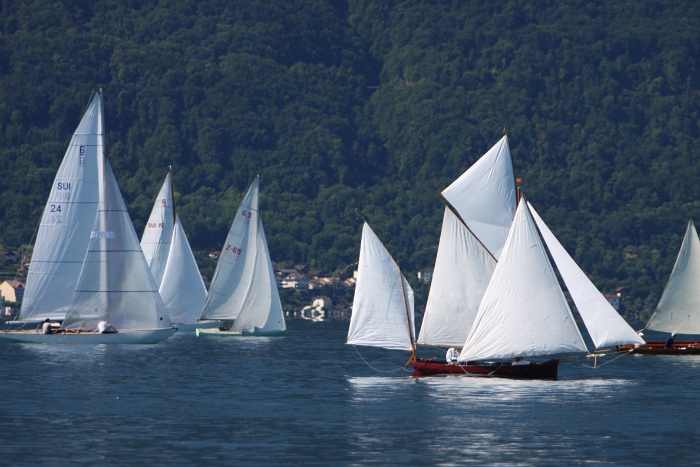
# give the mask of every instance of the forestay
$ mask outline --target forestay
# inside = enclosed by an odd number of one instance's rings
[[[498,260],[509,231],[516,209],[515,181],[507,136],[505,136],[463,174],[442,192],[443,197],[451,204],[473,233],[494,256]]]
[[[261,219],[258,218],[259,226],[257,233],[257,242],[254,256],[255,258],[253,272],[243,302],[242,308],[232,327],[233,331],[248,333],[262,333],[277,332],[286,330],[286,325],[267,244]]]
[[[169,316],[173,323],[195,323],[199,317],[207,295],[206,288],[181,223],[177,215],[167,262],[159,290]]]
[[[71,304],[62,326],[66,329],[79,329],[94,330],[100,320],[105,320],[119,330],[150,329],[170,327],[171,323],[153,277],[147,264],[109,163],[101,156],[98,161],[98,173],[100,177],[100,202],[89,241],[89,245]]]
[[[240,204],[219,258],[206,301],[200,319],[217,320],[233,320],[238,317],[255,268],[256,254],[256,247],[259,224],[258,202],[259,184],[259,180],[257,176]]]
[[[476,361],[488,359],[510,359],[516,357],[537,357],[544,356],[586,354],[587,350],[565,299],[527,206],[523,197],[520,204],[500,259],[485,293],[473,325],[460,356],[460,361]]]
[[[597,349],[605,347],[627,344],[645,344],[644,340],[637,334],[603,296],[566,251],[539,216],[530,203],[527,203],[530,211],[564,281]]]
[[[700,334],[700,241],[693,222],[690,220],[676,261],[670,277],[656,310],[647,324],[646,329],[665,332],[673,332],[687,334]]]
[[[438,251],[425,312],[417,344],[439,346],[460,347],[464,344],[497,262],[447,206],[444,214]]]
[[[104,128],[102,95],[98,93],[94,96],[73,136],[54,180],[41,221],[27,278],[25,293],[19,319],[27,321],[64,318],[73,295],[87,249],[98,203],[98,158],[102,157]]]
[[[174,211],[171,173],[168,173],[155,201],[154,205],[144,231],[141,242],[141,246],[148,264],[150,268],[157,285],[161,285],[169,254],[174,226]]]
[[[353,310],[348,333],[347,344],[369,346],[412,351],[415,336],[414,325],[414,296],[412,288],[389,253],[369,225],[365,222],[363,229],[356,287],[354,297]]]

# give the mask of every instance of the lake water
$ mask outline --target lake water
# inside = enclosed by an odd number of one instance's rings
[[[700,464],[700,357],[625,356],[594,370],[587,359],[562,362],[558,381],[524,381],[462,377],[413,378],[401,368],[408,357],[407,353],[357,347],[363,358],[383,373],[370,368],[352,347],[344,345],[348,322],[312,322],[289,320],[290,335],[284,339],[197,338],[192,334],[177,335],[155,346],[36,345],[1,343],[0,465],[214,465],[277,464],[342,465],[358,464],[431,465],[625,465]]]

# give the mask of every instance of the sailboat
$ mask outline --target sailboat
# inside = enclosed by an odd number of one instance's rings
[[[354,297],[352,314],[346,344],[378,347],[398,350],[411,351],[411,361],[415,356],[414,296],[413,290],[394,259],[366,221],[363,226],[361,245],[358,267],[358,274]]]
[[[644,329],[674,334],[700,334],[700,240],[692,220],[690,218],[681,247],[669,279],[661,298],[654,313],[646,325]],[[674,341],[671,348],[665,348],[665,341],[647,342],[647,346],[639,346],[633,349],[629,346],[621,346],[617,349],[622,351],[631,349],[634,353],[649,354],[688,355],[700,355],[700,342],[694,341]]]
[[[196,328],[196,336],[218,336],[222,337],[251,336],[278,337],[286,335],[287,331],[262,222],[259,213],[259,177],[256,177],[239,206],[220,256],[201,315],[200,320],[217,320],[226,321],[229,325],[212,329]]]
[[[173,193],[172,169],[170,169],[156,199],[141,240],[141,246],[171,320],[179,332],[194,331],[196,327],[214,327],[223,324],[219,321],[205,322],[198,320],[207,295],[206,289],[174,204]]]
[[[101,93],[96,93],[92,98],[70,142],[54,180],[39,227],[18,320],[24,322],[40,322],[46,319],[61,320],[65,317],[75,289],[87,249],[98,205],[98,159],[103,155],[104,135],[104,122],[103,99]]]
[[[456,365],[432,359],[419,359],[412,363],[415,377],[437,374],[463,374],[535,379],[557,379],[559,358],[569,356],[585,356],[590,355],[576,324],[547,255],[546,244],[573,298],[597,349],[622,343],[643,344],[642,340],[608,303],[559,243],[526,200],[522,196],[509,234]],[[527,358],[545,361],[522,360]]]
[[[162,341],[175,333],[153,277],[148,266],[111,168],[104,155],[100,154],[97,158],[99,203],[94,217],[92,229],[86,241],[87,245],[86,252],[72,298],[59,332],[50,334],[40,334],[35,331],[0,331],[0,336],[14,341],[38,343],[91,343],[152,344]],[[96,332],[96,328],[103,321],[111,325],[113,332],[105,333]]]

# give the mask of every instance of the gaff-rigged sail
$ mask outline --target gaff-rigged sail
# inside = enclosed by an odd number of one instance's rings
[[[501,256],[482,301],[470,332],[460,356],[460,361],[474,361],[490,359],[511,359],[515,357],[533,357],[559,355],[585,355],[587,350],[559,284],[524,198],[522,198]]]
[[[646,329],[664,332],[671,332],[687,334],[700,334],[700,241],[693,222],[690,220],[676,261],[668,282],[655,312],[647,324]]]
[[[644,340],[638,335],[602,295],[566,251],[529,203],[528,204],[530,211],[564,281],[597,349],[626,344],[645,344]]]
[[[63,319],[71,301],[87,249],[98,203],[98,160],[103,154],[104,118],[102,95],[98,92],[93,98],[72,138],[55,178],[40,224],[29,271],[19,320],[40,321],[46,319]]]
[[[468,335],[482,299],[496,265],[496,261],[450,209],[446,207],[443,219],[440,241],[428,299],[417,343],[423,345],[462,347]]]
[[[365,222],[363,229],[356,287],[354,297],[353,310],[348,333],[347,344],[369,346],[412,351],[415,337],[414,318],[414,297],[412,288],[401,272],[399,267],[369,225]]]
[[[498,260],[507,237],[515,214],[516,206],[515,180],[507,136],[505,136],[463,174],[441,193],[445,199],[451,204],[473,233],[493,255]]]
[[[155,201],[141,240],[141,245],[143,252],[157,285],[161,285],[163,276],[168,259],[175,222],[174,215],[174,211],[171,174],[169,172]]]

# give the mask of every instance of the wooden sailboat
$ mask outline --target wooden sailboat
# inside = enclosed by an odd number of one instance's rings
[[[35,331],[6,331],[0,333],[0,337],[16,341],[38,343],[91,343],[153,344],[171,336],[176,331],[172,326],[154,279],[147,264],[112,170],[103,153],[99,154],[97,160],[99,203],[93,221],[92,229],[86,241],[87,245],[86,252],[72,298],[59,332],[48,334],[40,334]],[[102,321],[111,324],[113,332],[105,333],[95,332]]]
[[[412,364],[415,376],[442,374],[465,374],[537,379],[553,379],[557,377],[559,356],[586,356],[588,352],[565,299],[545,249],[546,243],[573,298],[597,348],[624,343],[644,343],[641,339],[612,308],[566,252],[529,204],[522,198],[498,264],[487,288],[459,358],[458,365],[435,359],[420,359]]]
[[[354,297],[352,314],[346,344],[379,347],[389,349],[411,351],[410,362],[415,356],[414,298],[413,290],[397,264],[381,241],[366,221],[363,226],[360,255],[358,265],[358,274]]]
[[[227,237],[222,253],[219,258],[206,301],[201,314],[200,320],[217,320],[229,322],[227,327],[206,329],[196,328],[197,336],[211,336],[226,337],[249,336],[280,337],[287,334],[285,321],[258,206],[259,177],[256,177],[239,207]]]
[[[678,256],[665,289],[654,313],[644,329],[675,334],[700,334],[700,241],[692,219],[690,219],[686,231]],[[628,350],[642,354],[691,355],[700,355],[700,341],[678,341],[674,340],[673,344],[668,349],[664,341],[647,342],[645,346],[619,346],[618,350],[624,351]]]
[[[200,321],[199,317],[207,295],[206,289],[174,204],[172,170],[170,169],[156,199],[141,240],[141,246],[171,320],[179,332],[194,331],[196,327],[217,327],[221,325],[221,321]]]

